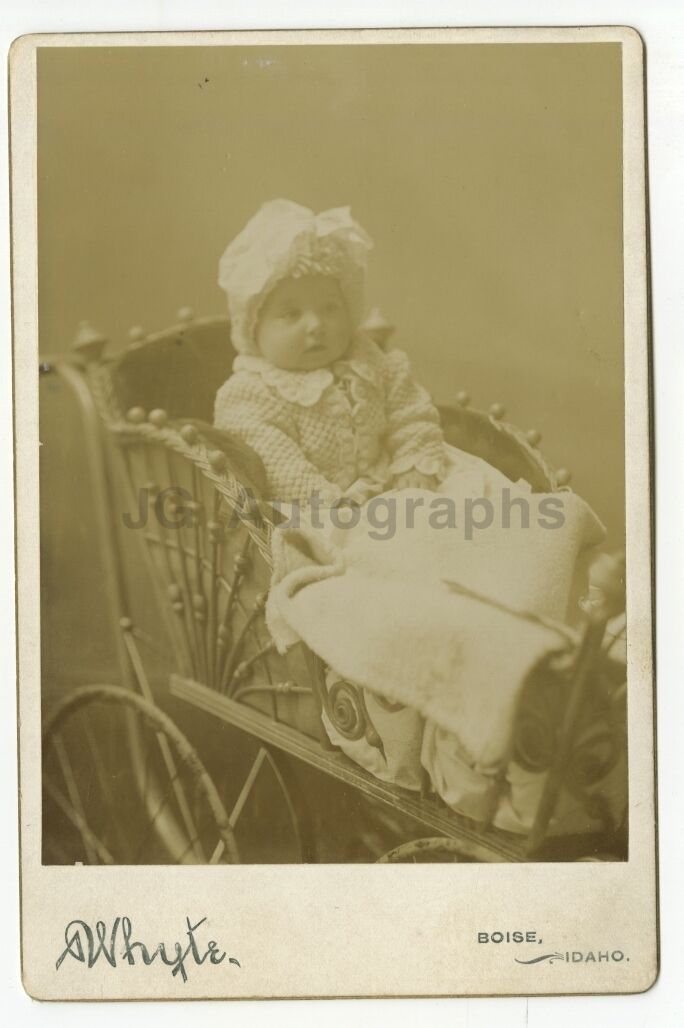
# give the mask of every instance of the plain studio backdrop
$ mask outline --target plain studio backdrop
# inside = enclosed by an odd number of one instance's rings
[[[43,354],[68,349],[80,320],[87,319],[117,346],[125,345],[132,325],[154,331],[171,324],[179,307],[189,305],[198,316],[225,312],[224,296],[216,284],[218,257],[263,201],[282,196],[318,210],[347,204],[375,241],[368,282],[368,308],[377,305],[396,327],[394,342],[409,353],[416,376],[440,403],[453,402],[458,390],[467,389],[477,407],[503,402],[510,422],[542,431],[542,451],[552,464],[571,468],[574,488],[589,501],[609,530],[608,547],[624,544],[624,467],[621,96],[620,45],[444,45],[44,49],[38,56],[38,168],[40,343]],[[88,676],[105,660],[107,613],[92,606],[100,576],[80,424],[64,388],[47,375],[41,389],[43,595],[49,609],[43,642],[46,667]]]

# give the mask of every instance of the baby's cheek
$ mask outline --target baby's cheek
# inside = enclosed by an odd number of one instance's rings
[[[339,359],[344,356],[352,345],[352,336],[346,329],[337,333],[336,344],[337,357],[334,359]]]
[[[305,356],[306,348],[303,336],[299,333],[293,333],[291,337],[288,341],[287,348],[291,366],[297,369],[306,369]]]

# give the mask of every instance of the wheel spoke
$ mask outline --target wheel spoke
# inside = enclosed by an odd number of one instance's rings
[[[133,863],[137,863],[144,846],[150,834],[163,810],[168,804],[174,789],[174,780],[170,779],[169,783],[164,793],[146,827],[133,858]]]
[[[168,739],[162,731],[156,731],[156,736],[165,766],[170,778],[175,782],[174,789],[177,804],[188,835],[195,840],[196,856],[200,863],[205,862],[205,857],[197,835],[189,805],[177,773],[174,759]],[[124,632],[124,640],[138,685],[143,696],[148,702],[152,702],[152,689],[140,654],[132,632]]]
[[[82,816],[72,805],[67,797],[55,786],[49,781],[44,781],[44,787],[46,792],[70,822],[79,832],[84,840],[88,840],[88,851],[95,851],[103,863],[112,865],[116,862],[109,851],[89,827]],[[92,863],[96,864],[97,860],[93,859]]]
[[[215,848],[209,860],[209,864],[217,864],[220,860],[226,848],[225,840],[220,839]]]
[[[162,732],[157,732],[156,735],[167,771],[173,784],[174,793],[185,828],[189,836],[193,839],[193,843],[199,863],[205,863],[206,860],[188,802],[182,784],[178,775],[168,739]]]
[[[63,742],[61,734],[57,734],[54,740],[54,750],[58,760],[67,789],[69,799],[74,810],[79,816],[80,823],[87,826],[87,821],[84,808],[70,761]],[[89,865],[97,863],[95,852],[87,836],[81,830],[81,836]]]
[[[298,817],[288,789],[284,779],[273,757],[269,751],[265,751],[268,762],[284,797],[286,806],[288,810],[292,826],[296,839],[299,852],[303,854],[303,846]]]
[[[44,795],[43,850],[46,861],[53,859],[69,864],[86,860],[90,863],[198,863],[239,862],[240,857],[225,808],[212,779],[189,741],[164,711],[133,689],[99,683],[72,690],[55,706],[43,729]],[[92,710],[103,703],[113,714],[126,715],[129,719],[101,717]],[[236,819],[252,787],[247,781],[235,812]],[[251,775],[252,783],[265,756],[260,754]],[[125,846],[119,839],[123,831]]]
[[[147,809],[148,790],[149,784],[152,747],[148,746],[145,750],[145,754],[143,766],[143,772],[141,792],[141,796],[146,809]]]
[[[237,800],[229,816],[229,826],[234,829],[250,794],[265,758],[268,752],[261,746],[244,783]]]
[[[190,840],[177,859],[177,863],[183,863],[184,859],[191,850],[195,848],[195,844],[199,841],[200,834],[214,821],[210,813],[205,819],[198,829],[198,835]],[[225,845],[222,839],[220,842],[215,848],[214,853],[222,843],[224,849]]]
[[[106,769],[96,745],[88,718],[80,711],[78,720],[95,768],[96,776],[108,805],[109,819],[113,825],[118,844],[124,854],[130,855],[130,846],[117,815],[117,808],[108,778]]]

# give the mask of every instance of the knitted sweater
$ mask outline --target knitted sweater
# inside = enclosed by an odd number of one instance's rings
[[[280,500],[305,502],[317,491],[325,502],[334,502],[360,477],[377,483],[378,491],[388,487],[393,476],[412,469],[441,477],[445,468],[445,449],[437,411],[425,389],[413,381],[407,356],[400,350],[385,352],[366,336],[358,335],[344,358],[329,366],[312,371],[288,371],[276,368],[263,358],[244,354],[235,358],[232,376],[220,387],[215,400],[214,425],[238,435],[260,455],[267,474],[269,497]]]

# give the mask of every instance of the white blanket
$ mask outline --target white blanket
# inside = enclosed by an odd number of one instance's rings
[[[602,537],[602,527],[586,503],[570,491],[553,495],[562,500],[563,527],[541,527],[538,509],[545,496],[531,493],[526,483],[513,483],[483,461],[452,450],[452,471],[439,493],[455,506],[456,528],[436,516],[437,495],[413,489],[387,493],[365,505],[355,528],[338,528],[327,518],[319,529],[303,514],[298,527],[283,525],[273,535],[274,574],[267,609],[268,623],[280,652],[301,639],[344,678],[394,701],[409,705],[444,729],[454,732],[471,763],[486,766],[501,760],[508,750],[516,702],[528,672],[543,655],[567,647],[573,635],[563,624],[578,554]],[[490,526],[465,533],[463,514],[466,499],[488,498],[494,512]],[[518,510],[513,506],[505,528],[504,507],[515,497],[529,502],[529,527],[522,527]],[[381,520],[389,522],[392,509],[396,528],[392,533],[377,527]]]

